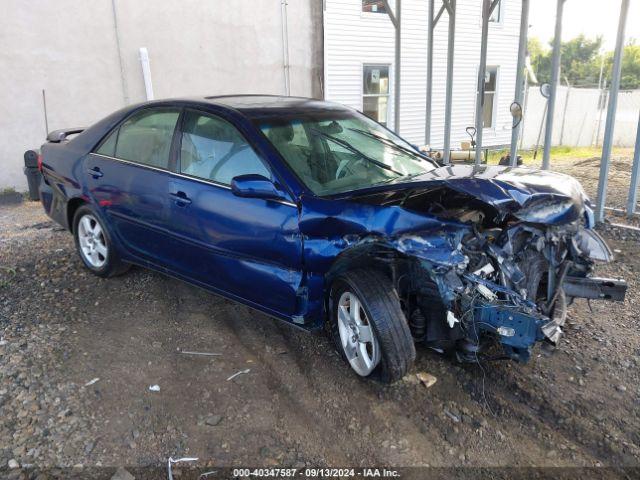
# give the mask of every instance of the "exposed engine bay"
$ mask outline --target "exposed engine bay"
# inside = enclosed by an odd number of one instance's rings
[[[454,352],[460,361],[477,361],[479,357],[495,359],[505,358],[525,362],[529,359],[533,345],[543,340],[554,345],[560,340],[568,306],[576,297],[623,301],[627,283],[614,279],[589,278],[596,261],[611,261],[612,253],[600,235],[592,229],[594,221],[587,199],[556,195],[529,196],[516,206],[512,200],[496,203],[494,194],[490,203],[476,195],[465,192],[465,186],[442,184],[431,188],[380,194],[358,200],[386,206],[393,205],[444,220],[440,229],[401,235],[378,244],[376,256],[383,257],[387,248],[402,254],[401,259],[388,250],[398,292],[414,339],[439,350]],[[576,190],[583,197],[579,184]],[[507,194],[513,198],[514,190]]]

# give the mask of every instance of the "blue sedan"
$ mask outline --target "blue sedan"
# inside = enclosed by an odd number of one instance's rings
[[[47,214],[72,232],[81,261],[93,273],[104,278],[120,274],[135,264],[177,277],[307,330],[326,329],[344,359],[358,375],[390,383],[403,377],[413,365],[416,343],[454,354],[461,362],[498,357],[526,362],[537,341],[558,342],[569,302],[573,297],[623,299],[626,286],[622,281],[589,277],[595,261],[609,261],[612,253],[593,228],[590,205],[579,183],[569,176],[521,168],[441,165],[384,127],[345,106],[303,98],[245,95],[157,101],[126,107],[86,129],[68,129],[51,132],[41,150],[41,199]]]

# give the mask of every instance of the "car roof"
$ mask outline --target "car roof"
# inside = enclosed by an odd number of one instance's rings
[[[292,114],[311,114],[325,113],[329,111],[338,112],[351,112],[352,110],[340,104],[304,97],[283,96],[275,95],[235,95],[209,96],[199,99],[190,99],[233,109],[250,118],[261,118],[273,116]]]

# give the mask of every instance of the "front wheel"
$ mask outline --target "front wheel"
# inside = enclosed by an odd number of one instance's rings
[[[385,383],[392,383],[402,378],[412,366],[415,358],[415,346],[396,292],[390,280],[383,274],[374,270],[360,269],[343,274],[334,281],[331,292],[331,316],[330,329],[332,338],[339,352],[357,374],[364,377],[373,377]]]
[[[73,225],[73,231],[76,247],[80,257],[87,268],[96,275],[102,277],[109,277],[121,274],[128,270],[129,265],[122,262],[111,240],[109,233],[101,220],[91,207],[86,205],[79,207],[74,216]]]

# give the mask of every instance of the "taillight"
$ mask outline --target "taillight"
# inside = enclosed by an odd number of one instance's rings
[[[39,154],[37,158],[37,167],[40,172],[44,171],[43,170],[43,159],[42,154]]]

